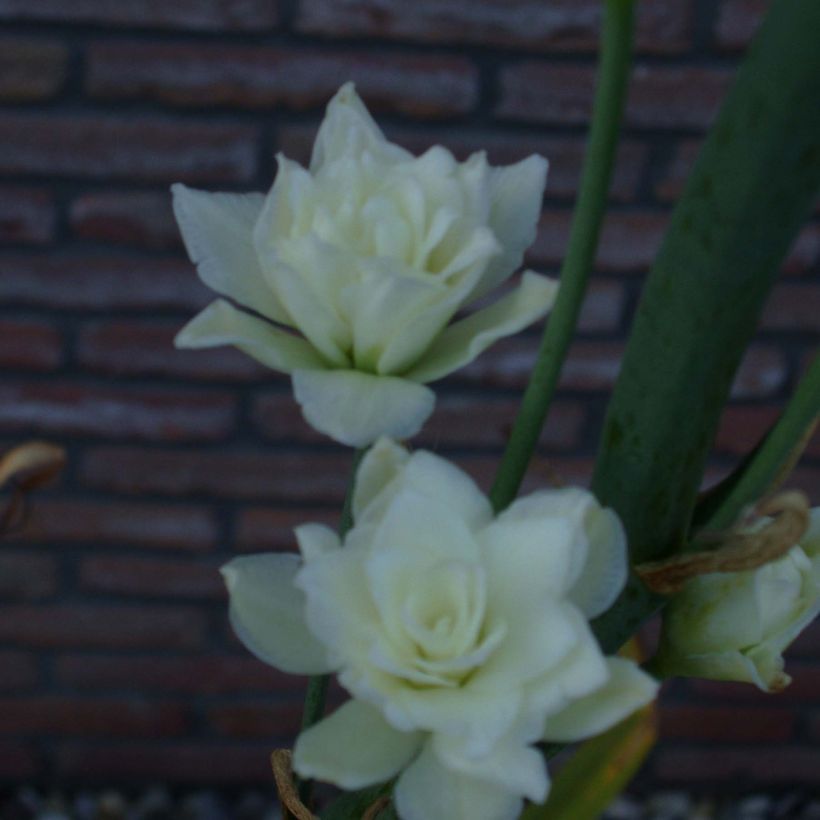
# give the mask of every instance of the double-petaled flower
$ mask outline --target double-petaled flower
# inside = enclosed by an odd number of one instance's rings
[[[311,425],[345,444],[362,447],[384,434],[402,438],[415,434],[432,411],[435,396],[426,385],[467,364],[494,341],[518,331],[547,313],[555,298],[556,282],[526,271],[517,287],[490,304],[454,321],[457,313],[496,289],[520,267],[524,250],[533,241],[547,172],[547,161],[536,155],[509,167],[491,168],[482,152],[459,164],[445,148],[433,147],[418,158],[386,140],[349,83],[331,101],[315,142],[309,170],[280,155],[278,175],[269,194],[208,193],[174,185],[174,211],[191,258],[205,284],[222,295],[179,332],[176,342],[179,347],[234,345],[270,367],[291,375],[296,399]]]
[[[531,493],[494,518],[489,502],[467,475],[445,460],[423,450],[412,454],[384,438],[367,453],[359,469],[353,502],[354,525],[343,541],[329,528],[313,523],[295,529],[302,556],[276,554],[239,557],[225,567],[233,628],[251,651],[276,667],[297,674],[334,673],[353,698],[300,736],[294,750],[294,766],[298,773],[354,789],[398,776],[394,798],[402,820],[500,820],[517,817],[524,797],[543,802],[549,787],[544,760],[532,743],[581,739],[602,731],[655,697],[656,683],[629,660],[604,657],[587,622],[607,609],[618,595],[626,579],[626,546],[622,526],[613,511],[601,508],[589,492],[572,488]]]

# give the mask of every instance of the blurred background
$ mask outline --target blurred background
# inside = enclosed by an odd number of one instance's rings
[[[418,152],[440,142],[461,157],[485,147],[493,164],[512,162],[538,151],[551,161],[543,215],[529,265],[555,274],[563,255],[591,105],[600,3],[594,0],[74,0],[0,0],[0,447],[37,436],[66,446],[69,464],[55,487],[36,496],[27,526],[0,546],[0,784],[78,787],[270,787],[269,750],[293,742],[305,681],[276,673],[246,654],[230,634],[218,566],[238,552],[293,549],[293,524],[338,519],[350,455],[308,429],[294,405],[287,381],[231,349],[176,352],[173,335],[210,298],[185,257],[171,213],[168,186],[176,181],[211,190],[266,190],[274,179],[276,150],[305,162],[325,104],[341,83],[351,79],[390,137]],[[656,0],[639,3],[635,69],[597,268],[579,329],[527,486],[586,481],[641,283],[697,151],[765,7],[760,0]],[[660,708],[661,741],[640,778],[638,788],[687,789],[699,793],[820,787],[820,630],[816,624],[790,650],[791,687],[781,696],[763,696],[751,687],[677,681],[665,689]],[[775,418],[816,348],[820,323],[820,223],[816,220],[798,236],[735,384],[734,399],[715,444],[712,477],[733,466]],[[417,443],[452,457],[488,486],[534,356],[539,329],[495,346],[472,365],[440,384],[439,406]],[[820,440],[817,436],[792,481],[820,504]]]

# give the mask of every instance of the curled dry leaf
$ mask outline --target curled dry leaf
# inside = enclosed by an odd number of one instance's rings
[[[34,441],[18,446],[7,452],[0,460],[0,491],[9,493],[8,498],[0,498],[0,533],[5,532],[22,519],[25,512],[25,494],[45,485],[60,473],[65,464],[66,457],[64,448],[45,442]]]
[[[296,820],[319,820],[300,800],[293,780],[291,751],[287,749],[276,749],[271,755],[271,764],[282,808],[283,818],[292,817]]]
[[[703,574],[719,572],[737,572],[755,569],[781,557],[799,541],[809,526],[809,503],[805,495],[798,491],[786,491],[759,503],[753,512],[756,517],[770,517],[770,521],[753,532],[731,532],[721,539],[722,546],[715,550],[683,553],[662,561],[645,563],[637,566],[635,571],[647,587],[658,594],[670,595],[679,591],[688,580]],[[745,529],[749,520],[745,516],[740,526]]]

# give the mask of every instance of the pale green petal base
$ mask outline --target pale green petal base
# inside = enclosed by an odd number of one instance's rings
[[[292,375],[294,394],[306,420],[316,429],[337,441],[352,447],[366,447],[384,435],[399,439],[409,438],[418,432],[434,408],[435,394],[425,386],[404,379],[380,376],[349,370],[295,370]]]

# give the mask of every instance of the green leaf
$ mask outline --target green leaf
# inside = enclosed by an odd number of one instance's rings
[[[706,460],[738,363],[751,337],[781,261],[812,204],[820,179],[820,53],[816,43],[820,24],[820,4],[815,0],[775,0],[703,147],[647,281],[604,426],[592,487],[602,503],[614,507],[626,525],[633,562],[652,561],[679,550],[685,542]],[[633,581],[625,594],[635,596],[634,604],[622,598],[614,611],[599,619],[595,630],[616,646],[630,635],[636,623],[657,605]]]
[[[621,793],[643,763],[656,740],[654,705],[649,705],[600,736],[584,743],[559,773],[553,782],[547,802],[543,805],[529,805],[522,814],[520,820],[596,820],[617,795]]]
[[[745,507],[772,492],[785,480],[802,453],[820,418],[820,355],[813,362],[785,410],[757,447],[739,466],[735,471],[699,499],[693,522],[693,531],[704,528],[721,529],[732,524]]]
[[[325,809],[321,813],[321,820],[351,820],[360,818],[371,805],[382,796],[389,794],[395,781],[391,781],[353,792],[344,793],[335,800]]]

